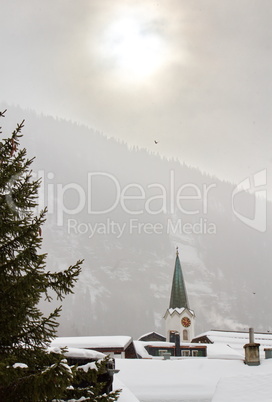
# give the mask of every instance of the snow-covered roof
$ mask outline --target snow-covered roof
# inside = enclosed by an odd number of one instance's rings
[[[228,345],[232,348],[240,353],[244,354],[244,350],[243,346],[249,342],[249,333],[240,331],[228,331],[212,330],[201,334],[194,338],[199,338],[205,336],[209,338],[209,340],[215,344],[224,344]],[[260,351],[263,355],[264,351],[264,348],[272,348],[272,334],[268,333],[254,333],[254,341],[260,344]]]
[[[147,342],[139,341],[134,341],[134,347],[137,354],[139,356],[142,358],[152,358],[152,357],[147,351],[145,348],[146,345],[144,344]]]
[[[68,347],[64,354],[66,357],[88,359],[92,359],[96,360],[105,358],[107,356],[106,355],[100,352],[98,352],[94,350],[77,348],[74,348]],[[56,347],[52,347],[48,348],[48,352],[60,353],[60,348],[55,346]]]
[[[212,402],[230,402],[228,401],[237,402],[243,401],[252,402],[260,401],[263,402],[271,402],[271,392],[272,374],[270,373],[259,375],[255,373],[253,381],[252,375],[221,378],[218,383],[213,397]]]
[[[226,344],[206,344],[207,348],[207,357],[210,359],[217,359],[244,360],[244,354],[240,353],[239,351],[235,350]],[[197,344],[193,344],[196,345],[200,345],[199,343]]]
[[[113,383],[113,390],[116,390],[121,389],[121,393],[118,399],[118,402],[140,402],[139,400],[125,384],[114,376]]]
[[[147,333],[146,333],[140,336],[138,339],[139,341],[142,337],[143,338],[147,336],[155,334],[156,335],[161,336],[159,337],[165,338],[165,336],[161,334],[157,333],[159,332],[152,331]]]
[[[144,341],[142,342],[146,345],[144,346],[161,347],[175,347],[175,343],[171,342],[159,341]],[[184,345],[184,344],[185,343],[181,344]]]
[[[56,338],[51,342],[51,346],[75,348],[92,349],[97,349],[95,348],[104,349],[111,348],[126,349],[128,345],[132,342],[132,338],[129,336],[85,336],[81,337],[60,337]]]
[[[180,360],[140,359],[116,359],[116,369],[121,370],[114,377],[126,385],[136,396],[141,401],[151,402],[152,401],[196,401],[229,402],[229,401],[266,402],[271,401],[271,387],[272,359],[262,360],[260,366],[250,366],[246,365],[240,360],[228,360],[200,358],[189,358]],[[212,399],[220,385],[222,379],[224,378],[218,399]],[[227,380],[231,390],[227,389]],[[128,397],[124,402],[131,401]],[[247,380],[243,377],[250,376]],[[248,385],[251,378],[251,386]],[[251,396],[254,395],[255,399]]]

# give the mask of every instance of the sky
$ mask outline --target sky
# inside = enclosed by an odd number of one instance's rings
[[[79,0],[75,1],[67,0],[10,0],[1,2],[0,27],[1,60],[0,67],[0,101],[85,124],[107,135],[167,157],[173,157],[217,176],[237,183],[265,168],[270,181],[272,176],[271,101],[272,64],[271,55],[271,28],[272,6],[271,0],[160,0]]]

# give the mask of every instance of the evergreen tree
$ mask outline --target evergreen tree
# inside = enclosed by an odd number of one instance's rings
[[[102,362],[96,370],[89,368],[86,372],[76,367],[68,367],[62,351],[58,353],[48,351],[48,346],[56,333],[61,307],[57,308],[47,317],[38,309],[38,304],[43,296],[47,301],[51,300],[50,292],[54,292],[59,300],[63,300],[66,294],[71,293],[80,272],[82,260],[64,271],[54,273],[46,270],[45,264],[46,254],[40,254],[42,240],[41,235],[41,227],[45,220],[45,209],[37,217],[35,214],[40,180],[32,181],[32,173],[30,169],[33,159],[27,158],[25,149],[19,149],[19,141],[24,122],[17,126],[10,138],[5,139],[0,142],[0,401],[32,401],[68,400],[70,394],[82,400],[99,401],[115,401],[118,397],[118,393],[100,395],[103,386],[97,382],[98,376],[106,370],[106,362]],[[0,117],[4,117],[5,112],[0,113]]]

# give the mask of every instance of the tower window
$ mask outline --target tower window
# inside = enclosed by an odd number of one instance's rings
[[[188,332],[185,328],[185,330],[183,330],[183,340],[188,340]]]

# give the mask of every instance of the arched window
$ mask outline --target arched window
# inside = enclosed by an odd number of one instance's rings
[[[188,332],[185,328],[183,331],[183,340],[188,340]]]

